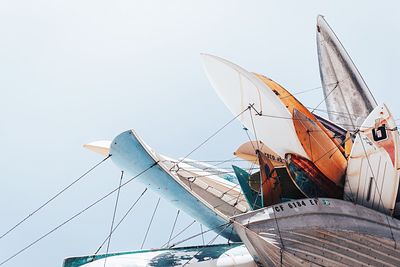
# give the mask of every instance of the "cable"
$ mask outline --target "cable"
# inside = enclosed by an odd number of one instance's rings
[[[111,226],[110,229],[110,233],[108,239],[106,251],[106,255],[108,255],[110,243],[111,242],[111,238],[113,231],[114,224],[116,213],[117,210],[120,193],[121,186],[124,173],[124,171],[121,171],[120,181],[119,182],[119,186],[118,188],[116,200],[113,213]],[[105,257],[104,266],[105,267],[106,265],[107,257],[106,259]]]
[[[154,210],[149,224],[145,235],[141,246],[141,249],[143,249],[143,247],[147,238],[148,233],[152,224],[154,217],[159,205],[160,201],[161,198],[159,197],[155,208]]]
[[[246,111],[250,108],[248,106],[246,109],[241,112],[233,118],[230,120],[215,132],[205,140],[197,146],[185,156],[181,159],[180,159],[176,165],[182,162],[183,161],[193,153],[206,143],[221,131],[240,116]],[[171,170],[175,167],[173,165],[170,170]]]
[[[71,217],[51,230],[46,233],[17,252],[0,263],[0,266],[3,265],[20,254],[34,245],[60,228],[74,219],[91,208],[111,195],[119,189],[117,188],[116,188],[88,206]],[[158,161],[146,168],[138,174],[122,184],[121,187],[123,187],[127,184],[141,175],[150,169],[157,165]]]
[[[83,178],[101,164],[111,157],[111,155],[108,155],[108,156],[96,164],[83,174],[67,186],[52,197],[32,212],[21,220],[16,224],[0,236],[0,240],[1,239],[7,235],[35,214],[55,199]]]
[[[175,243],[168,247],[168,248],[172,248],[182,243],[199,236],[203,234],[217,229],[223,226],[227,226],[232,223],[227,222],[227,223],[222,224],[212,228],[205,231],[191,236]],[[226,229],[226,227],[221,231],[221,232]]]
[[[186,266],[189,262],[199,254],[208,246],[212,244],[218,237],[228,226],[232,224],[233,223],[226,223],[224,228],[219,232],[217,234],[214,238],[207,243],[207,246],[205,246],[201,249],[195,254],[191,257],[190,258],[187,262],[182,265],[182,267]],[[223,226],[222,224],[221,226]]]
[[[101,249],[110,237],[116,230],[119,226],[125,219],[131,211],[143,196],[147,191],[147,188],[145,188],[145,189],[141,194],[131,206],[126,212],[124,215],[117,224],[107,236],[99,247],[94,254],[93,257],[92,261],[94,261],[96,256]]]
[[[167,243],[167,246],[169,246],[169,242],[171,241],[171,238],[175,228],[176,224],[180,211],[181,210],[178,210],[175,218],[171,232]]]
[[[184,232],[197,221],[195,219],[194,221],[193,221],[187,226],[173,237],[170,241],[174,240],[176,238]],[[166,243],[162,245],[161,248],[165,248],[167,244],[168,243]]]
[[[315,110],[316,109],[322,104],[322,103],[326,101],[326,100],[335,89],[338,88],[339,82],[340,81],[337,81],[334,87],[324,98],[311,112],[312,114]]]
[[[260,151],[259,144],[256,131],[254,122],[252,114],[251,109],[249,109],[251,121],[254,133],[255,139],[256,139],[257,147],[258,151]],[[257,152],[256,150],[255,152]]]
[[[204,235],[202,225],[200,222],[200,228],[202,235],[202,243],[204,247],[205,244]]]

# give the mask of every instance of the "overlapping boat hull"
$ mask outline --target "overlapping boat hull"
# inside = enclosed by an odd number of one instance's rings
[[[240,243],[235,243],[231,244],[226,244],[202,246],[185,247],[172,249],[160,249],[125,252],[75,257],[71,257],[64,260],[63,267],[104,267],[106,260],[107,266],[120,266],[139,267],[152,266],[156,267],[175,266],[180,266],[184,265],[190,267],[256,267],[255,263],[244,245]]]
[[[225,186],[221,183],[216,183],[215,187],[211,186],[201,178],[207,178],[209,177],[198,177],[196,174],[179,167],[185,163],[175,165],[173,161],[166,157],[156,153],[141,140],[133,130],[129,130],[117,136],[113,141],[111,145],[110,152],[113,162],[119,167],[133,176],[141,174],[135,179],[158,194],[164,199],[170,202],[193,218],[219,233],[220,235],[233,241],[240,241],[239,237],[231,227],[226,225],[230,216],[236,215],[247,211],[248,206],[246,201],[241,193],[239,188],[234,184],[222,192],[217,186],[221,187]]]
[[[377,105],[374,98],[350,57],[337,37],[328,24],[322,16],[318,16],[317,21],[317,45],[321,79],[326,103],[330,120],[349,130],[354,130],[360,125],[357,125],[358,118],[365,119],[368,115]]]
[[[400,266],[400,249],[397,245],[400,241],[400,221],[370,209],[343,200],[318,198],[320,199],[306,199],[283,203],[245,214],[233,217],[234,227],[246,245],[256,261],[266,266],[384,266]]]

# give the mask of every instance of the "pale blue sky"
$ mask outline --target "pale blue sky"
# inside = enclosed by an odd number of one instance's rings
[[[199,1],[76,1],[44,0],[32,1],[0,1],[0,100],[1,146],[0,233],[6,230],[98,161],[100,157],[83,149],[81,144],[100,139],[111,139],[124,130],[135,128],[147,143],[163,154],[179,158],[186,154],[232,117],[212,89],[203,72],[199,53],[206,52],[220,56],[236,63],[249,70],[266,74],[293,92],[309,89],[320,85],[315,38],[316,15],[324,14],[350,54],[377,100],[386,102],[396,118],[400,118],[398,84],[400,53],[400,22],[398,1]],[[64,257],[93,253],[108,233],[115,196],[80,217],[19,256],[5,266],[60,266]],[[118,185],[119,171],[111,162],[107,162],[92,174],[7,237],[0,240],[0,262],[4,259]],[[133,250],[140,246],[153,207],[158,199],[154,194],[147,194],[134,212],[114,235],[110,251]],[[246,137],[238,123],[234,123],[191,157],[198,159],[226,159]],[[158,247],[167,240],[176,210],[163,200],[145,247]],[[143,189],[143,185],[134,183],[121,192],[121,200],[117,217],[121,215]],[[315,105],[322,100],[322,90],[298,96],[307,106]],[[178,222],[177,229],[182,228],[192,220],[183,215]],[[197,224],[191,233],[199,231]]]

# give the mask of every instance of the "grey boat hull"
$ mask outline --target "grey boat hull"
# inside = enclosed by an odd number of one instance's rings
[[[342,200],[322,198],[318,199],[306,199],[288,202],[240,215],[231,218],[235,229],[256,261],[264,266],[400,266],[400,221],[373,210]]]

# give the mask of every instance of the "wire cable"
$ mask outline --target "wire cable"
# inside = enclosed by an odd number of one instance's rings
[[[186,266],[189,262],[199,254],[206,248],[214,242],[226,228],[232,224],[231,222],[224,224],[225,226],[221,231],[217,233],[217,234],[213,239],[208,242],[206,246],[205,246],[201,249],[195,254],[191,257],[190,258],[187,262],[182,265],[182,267]]]
[[[111,195],[119,189],[117,188],[114,189],[85,208],[74,215],[43,235],[32,242],[9,257],[1,262],[0,261],[0,266],[3,265],[11,260],[37,243],[51,234],[77,217],[102,201]],[[121,187],[123,187],[127,184],[155,166],[156,166],[158,162],[155,162],[155,163],[151,165],[147,168],[142,171],[122,184]]]
[[[153,221],[154,217],[159,205],[160,201],[161,198],[159,197],[156,205],[151,218],[150,222],[146,231],[146,233],[144,237],[143,241],[141,245],[141,249],[143,249],[143,247],[147,238],[149,231]]]
[[[171,238],[173,234],[177,221],[180,211],[181,210],[178,210],[175,218],[171,232],[167,243],[167,246],[169,246],[169,242],[171,241]]]
[[[183,229],[173,237],[172,237],[170,241],[174,240],[176,238],[184,232],[193,225],[196,221],[197,220],[193,220],[190,224]],[[162,245],[161,248],[165,248],[167,245],[167,243],[166,243]]]
[[[173,244],[167,248],[171,248],[175,247],[175,246],[185,242],[201,235],[208,232],[213,231],[224,226],[225,226],[222,230],[221,232],[227,228],[231,223],[228,222],[223,224],[212,228],[200,233],[198,233],[182,240]]]
[[[110,229],[110,233],[108,239],[106,251],[106,255],[108,255],[111,239],[113,231],[115,219],[116,213],[117,210],[120,193],[121,186],[124,173],[124,171],[121,171],[120,181],[119,182],[119,186],[118,188],[116,200],[113,212],[112,221]],[[105,257],[104,266],[105,267],[106,265],[107,257],[106,259]]]
[[[4,237],[10,233],[18,227],[35,214],[54,200],[83,178],[92,171],[112,156],[108,154],[108,156],[92,167],[67,186],[57,193],[52,197],[44,203],[29,214],[12,227],[0,236],[0,239],[4,238]]]
[[[92,261],[94,261],[96,256],[101,249],[105,244],[110,237],[110,234],[113,234],[117,229],[120,225],[126,218],[139,201],[147,191],[147,188],[145,188],[145,189],[132,205],[130,207],[126,212],[124,215],[117,224],[107,236],[99,247],[94,254],[93,257]]]
[[[193,153],[201,147],[206,143],[220,132],[231,123],[234,121],[246,111],[250,108],[248,106],[247,108],[234,117],[226,123],[220,128],[210,136],[197,146],[191,151],[181,159],[174,165],[177,165],[182,162]],[[177,166],[173,166],[172,168],[171,166],[171,170],[175,167]]]

